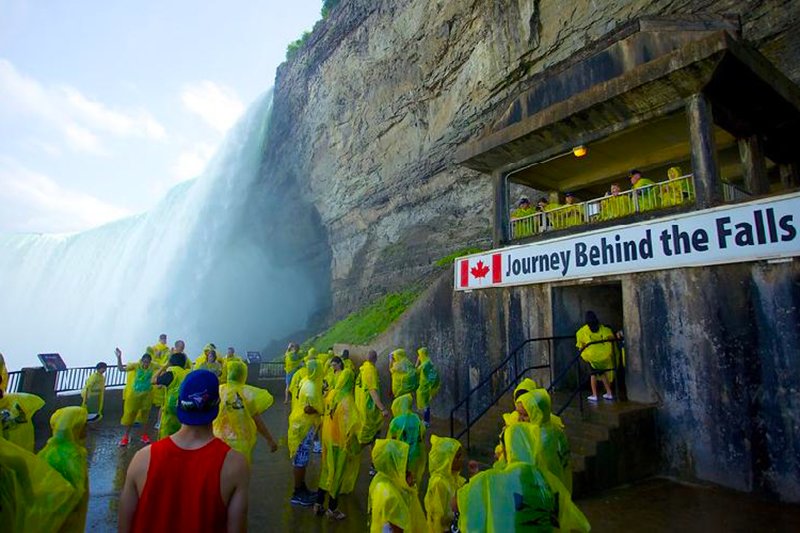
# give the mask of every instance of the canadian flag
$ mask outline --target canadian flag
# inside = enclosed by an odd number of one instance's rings
[[[485,255],[462,259],[459,263],[460,280],[459,287],[464,288],[484,287],[502,282],[502,256],[499,252],[489,256]]]

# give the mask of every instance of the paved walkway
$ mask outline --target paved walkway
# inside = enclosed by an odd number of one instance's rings
[[[595,532],[616,531],[636,532],[751,531],[800,531],[800,507],[763,502],[754,497],[722,489],[682,484],[664,479],[652,479],[638,484],[606,492],[577,502],[589,519]],[[292,472],[285,443],[289,407],[282,405],[282,393],[276,396],[276,403],[263,416],[274,436],[280,439],[280,450],[274,454],[270,453],[264,441],[260,438],[254,453],[254,469],[251,485],[249,516],[250,529],[254,531],[366,532],[369,460],[366,449],[362,457],[362,466],[355,492],[341,498],[340,509],[348,516],[343,522],[334,523],[314,516],[311,509],[289,505],[292,488]],[[123,484],[126,469],[133,455],[142,446],[137,441],[124,450],[116,446],[123,431],[115,418],[107,418],[98,426],[90,428],[87,438],[90,473],[90,497],[87,531],[97,532],[116,531],[119,492]],[[313,455],[307,478],[310,487],[315,488],[319,473],[319,455]],[[445,431],[444,421],[434,421],[434,429],[440,434]]]

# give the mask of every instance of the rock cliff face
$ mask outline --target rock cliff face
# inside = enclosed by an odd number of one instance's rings
[[[544,2],[537,0],[343,0],[326,21],[320,22],[305,46],[277,72],[274,101],[274,124],[265,159],[265,185],[273,194],[286,196],[286,211],[275,218],[277,232],[305,239],[299,244],[300,256],[288,246],[288,260],[314,261],[322,277],[328,276],[333,316],[340,316],[379,295],[429,276],[433,261],[459,248],[489,243],[492,194],[489,178],[453,164],[454,149],[481,132],[532,76],[565,59],[584,46],[636,17],[704,14],[741,16],[743,35],[796,81],[800,81],[800,2],[773,0],[656,0]]]

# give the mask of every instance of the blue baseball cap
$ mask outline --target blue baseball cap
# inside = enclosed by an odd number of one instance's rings
[[[194,426],[208,425],[217,417],[219,409],[219,382],[216,374],[204,369],[199,369],[187,374],[180,386],[177,410],[177,417],[182,424]]]

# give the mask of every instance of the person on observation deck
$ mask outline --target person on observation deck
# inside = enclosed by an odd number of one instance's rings
[[[118,446],[124,447],[128,445],[131,428],[136,421],[142,426],[141,442],[145,444],[152,443],[146,431],[152,405],[153,386],[152,381],[155,370],[150,353],[146,353],[142,355],[138,363],[122,364],[122,351],[116,347],[115,352],[117,360],[117,367],[120,371],[126,373],[126,383],[123,393],[123,414],[120,422],[125,428],[125,432]]]
[[[654,187],[655,183],[651,180],[643,177],[639,170],[634,169],[630,171],[629,175],[632,188],[637,196],[638,209],[640,212],[652,210],[658,208],[660,204],[660,195],[657,187]]]

